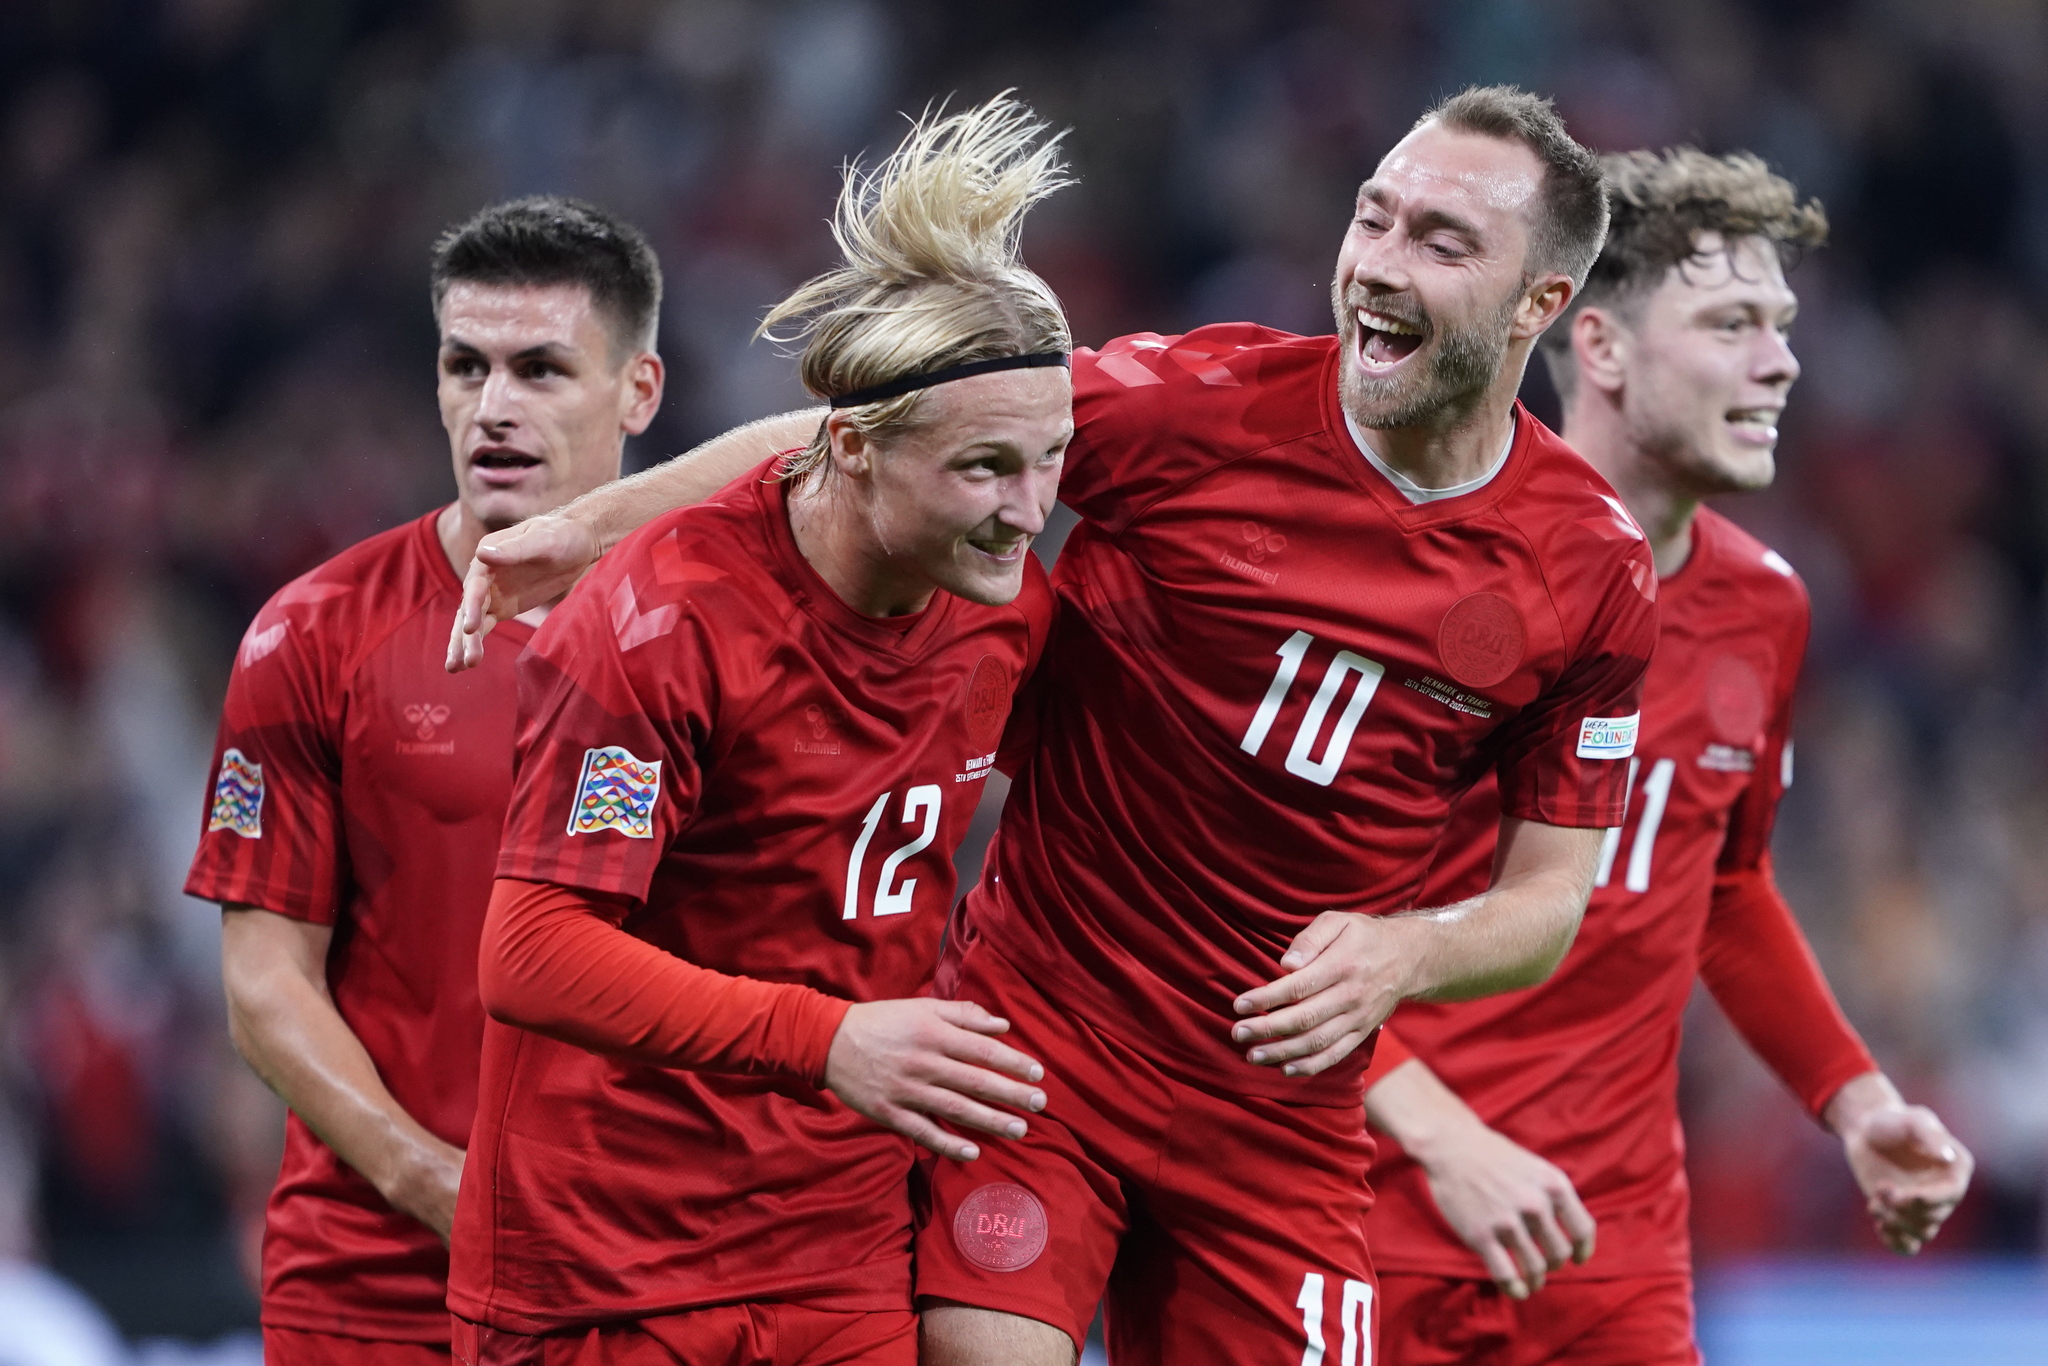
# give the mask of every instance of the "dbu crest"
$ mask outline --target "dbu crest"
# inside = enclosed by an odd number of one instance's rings
[[[661,761],[642,761],[620,746],[586,749],[567,830],[569,835],[590,834],[612,831],[634,838],[653,838],[652,812],[660,787]]]

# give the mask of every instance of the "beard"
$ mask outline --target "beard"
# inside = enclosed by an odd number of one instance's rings
[[[1346,412],[1363,428],[1386,429],[1428,425],[1458,418],[1473,409],[1500,374],[1509,344],[1510,326],[1522,295],[1519,285],[1496,309],[1465,326],[1440,325],[1408,295],[1350,297],[1343,280],[1332,284],[1332,300],[1340,342],[1352,354],[1339,368],[1340,401]],[[1422,328],[1421,349],[1432,349],[1424,364],[1413,371],[1384,377],[1369,377],[1356,365],[1358,323],[1355,311],[1360,304]]]

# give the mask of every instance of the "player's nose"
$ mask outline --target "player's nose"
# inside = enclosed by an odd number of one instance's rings
[[[1760,330],[1758,352],[1755,358],[1753,374],[1759,381],[1772,384],[1789,385],[1800,376],[1801,366],[1785,334],[1774,327],[1766,327]]]
[[[484,427],[499,428],[516,425],[518,420],[518,408],[512,376],[505,367],[493,366],[486,377],[479,394],[475,420]]]

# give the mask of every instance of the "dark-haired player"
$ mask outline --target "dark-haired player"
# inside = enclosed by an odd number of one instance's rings
[[[1654,636],[1653,573],[1642,535],[1598,476],[1513,401],[1530,348],[1567,305],[1597,254],[1607,219],[1597,159],[1570,139],[1547,101],[1498,86],[1459,94],[1425,115],[1361,188],[1332,286],[1339,335],[1305,339],[1246,324],[1126,337],[1074,358],[1076,424],[1060,494],[1083,518],[1055,574],[1063,608],[1039,694],[1040,744],[1011,793],[985,877],[949,936],[939,989],[997,1011],[1046,1070],[1047,1109],[1021,1141],[992,1146],[972,1165],[938,1163],[917,1262],[927,1363],[1069,1363],[1106,1289],[1111,1355],[1121,1363],[1358,1362],[1377,1314],[1365,1239],[1364,1043],[1402,997],[1477,995],[1538,981],[1564,952],[1590,886],[1603,829],[1620,821],[1641,674]],[[502,541],[475,575],[466,624],[583,565],[621,527],[709,483],[695,460]],[[1454,796],[1491,769],[1509,794],[1501,863],[1492,887],[1456,906],[1408,914]],[[746,437],[709,469],[745,459]],[[785,440],[816,420],[785,419]]]
[[[1608,834],[1586,920],[1564,963],[1544,985],[1479,1002],[1401,1007],[1369,1075],[1368,1114],[1396,1143],[1382,1147],[1371,1178],[1379,1196],[1371,1225],[1384,1293],[1383,1359],[1395,1366],[1458,1363],[1660,1366],[1695,1362],[1676,1066],[1682,1015],[1695,977],[1702,977],[1740,1031],[1816,1117],[1839,1136],[1884,1242],[1909,1253],[1932,1237],[1967,1185],[1972,1159],[1928,1109],[1906,1105],[1841,1014],[1773,880],[1768,849],[1775,809],[1792,772],[1789,709],[1808,634],[1808,597],[1790,565],[1700,500],[1770,484],[1779,416],[1799,369],[1786,339],[1798,303],[1782,273],[1781,252],[1821,242],[1826,219],[1755,158],[1678,150],[1610,158],[1612,228],[1583,295],[1542,346],[1566,408],[1565,437],[1610,480],[1650,540],[1660,582],[1658,647],[1644,686],[1644,728],[1627,772],[1634,791],[1626,824]],[[1424,895],[1425,904],[1484,887],[1494,858],[1499,792],[1489,781],[1462,801]]]
[[[654,348],[662,280],[654,254],[636,230],[583,203],[542,197],[488,207],[436,245],[430,283],[440,335],[438,401],[452,452],[459,498],[445,508],[358,544],[281,589],[248,627],[228,687],[202,841],[185,890],[224,906],[223,972],[235,1044],[291,1108],[282,1169],[266,1215],[261,1316],[270,1364],[447,1361],[446,1248],[475,1100],[483,1015],[477,993],[476,952],[511,781],[515,692],[512,650],[472,675],[453,679],[435,661],[477,541],[618,477],[625,436],[645,430],[660,403],[664,370]],[[532,626],[510,623],[521,642]]]

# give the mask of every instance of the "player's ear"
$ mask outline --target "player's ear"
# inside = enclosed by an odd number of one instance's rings
[[[825,419],[830,445],[828,459],[842,476],[864,481],[871,475],[877,452],[874,439],[852,424],[842,412],[834,411]]]
[[[1555,322],[1568,306],[1576,291],[1569,277],[1558,273],[1539,278],[1523,291],[1511,328],[1511,336],[1517,340],[1533,339]]]
[[[629,435],[641,435],[652,422],[659,409],[665,385],[665,364],[657,354],[645,350],[637,352],[627,363],[624,374],[622,428]]]
[[[1628,330],[1615,315],[1604,309],[1589,306],[1580,310],[1571,323],[1571,345],[1580,383],[1589,384],[1604,393],[1613,394],[1619,392],[1623,385],[1629,342]]]

